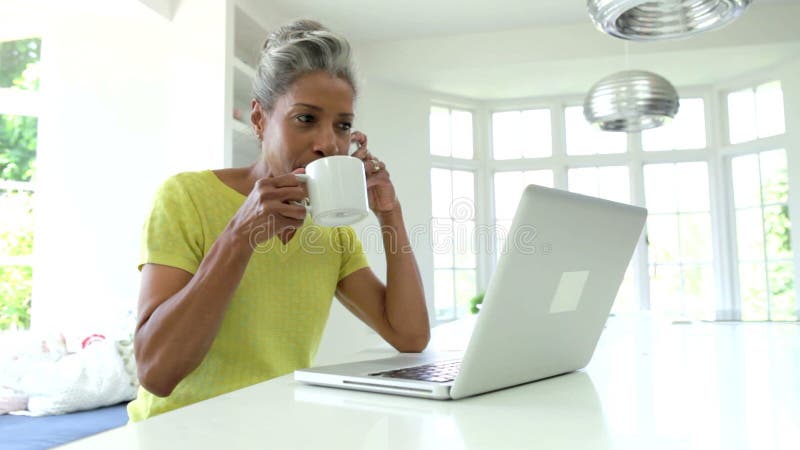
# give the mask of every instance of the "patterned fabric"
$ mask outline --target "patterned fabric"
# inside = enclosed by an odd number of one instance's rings
[[[310,366],[318,348],[338,281],[357,270],[368,266],[361,244],[350,227],[327,228],[314,225],[308,219],[286,245],[275,237],[256,248],[223,319],[220,329],[208,353],[200,365],[178,384],[170,396],[161,399],[140,386],[137,399],[128,405],[130,420],[135,421],[292,372],[296,369]],[[178,174],[166,181],[156,195],[153,207],[145,222],[140,270],[145,263],[155,263],[180,268],[193,274],[216,239],[245,200],[244,196],[226,185],[211,171]]]

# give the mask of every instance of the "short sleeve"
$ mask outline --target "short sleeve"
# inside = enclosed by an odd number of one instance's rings
[[[193,274],[197,271],[203,256],[203,239],[202,224],[195,205],[188,194],[178,175],[170,178],[159,188],[154,198],[152,207],[145,220],[142,235],[140,263],[138,267],[140,271],[144,264],[152,263],[170,266],[182,269]]]
[[[351,227],[347,226],[335,227],[336,244],[337,248],[341,255],[341,260],[338,281],[340,281],[355,271],[369,266],[366,256],[364,253],[362,244]]]

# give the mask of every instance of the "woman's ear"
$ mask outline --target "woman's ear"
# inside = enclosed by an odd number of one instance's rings
[[[251,116],[250,114],[251,124],[255,132],[256,136],[259,140],[263,140],[263,133],[266,122],[265,120],[265,114],[260,104],[257,100],[253,99],[251,102]]]

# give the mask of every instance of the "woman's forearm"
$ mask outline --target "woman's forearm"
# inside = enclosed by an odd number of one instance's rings
[[[423,286],[415,257],[405,227],[400,206],[391,212],[382,214],[378,217],[380,222],[387,264],[387,282],[385,308],[386,318],[402,343],[402,347],[408,351],[421,351],[426,347],[430,337],[430,328]]]
[[[161,396],[169,395],[178,383],[196,368],[202,361],[213,343],[232,297],[240,282],[253,250],[248,243],[236,238],[233,234],[224,232],[214,243],[189,282],[180,290],[155,308],[149,316],[140,321],[135,340],[137,361],[144,386],[154,394]]]

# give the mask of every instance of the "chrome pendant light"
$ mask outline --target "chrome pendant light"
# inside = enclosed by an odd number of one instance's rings
[[[741,15],[754,0],[587,0],[587,6],[591,17],[597,28],[609,35],[624,39],[638,41],[647,41],[687,37],[699,33],[719,28],[731,22]]]
[[[616,131],[635,132],[660,126],[677,114],[679,107],[679,97],[677,91],[669,81],[655,73],[638,70],[629,70],[613,74],[598,81],[590,90],[584,102],[584,115],[586,120],[606,131]]]

